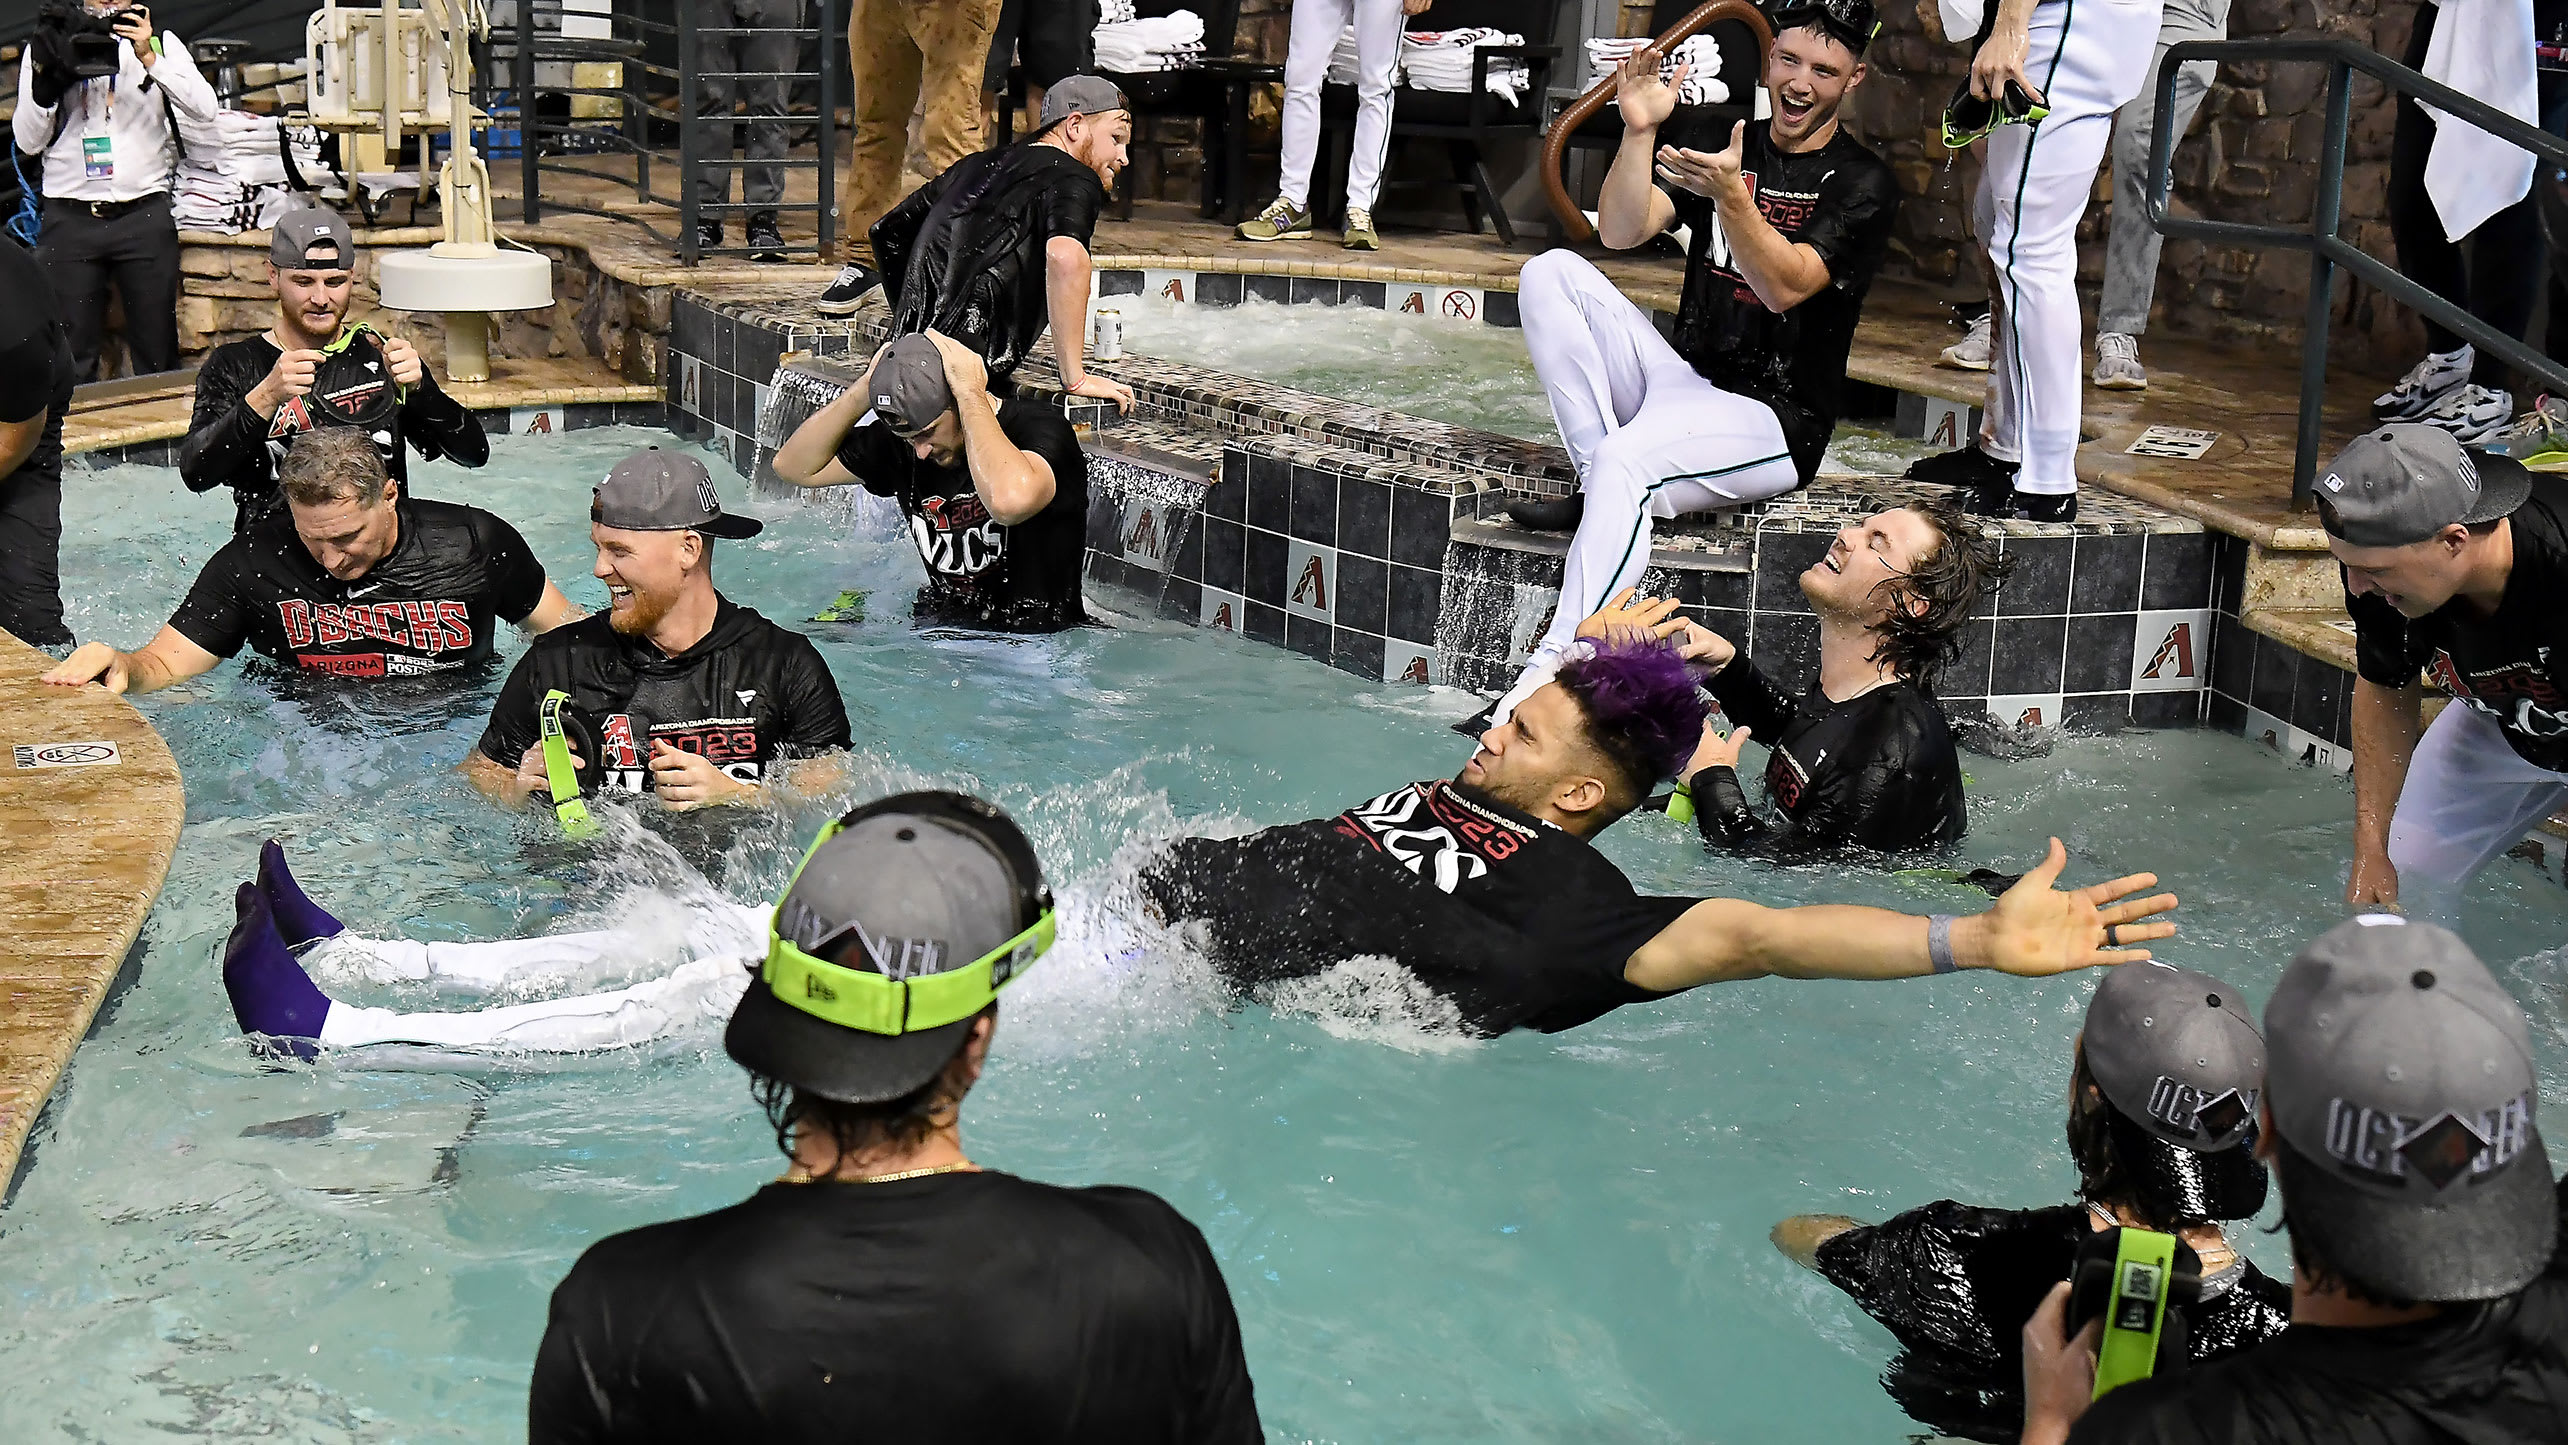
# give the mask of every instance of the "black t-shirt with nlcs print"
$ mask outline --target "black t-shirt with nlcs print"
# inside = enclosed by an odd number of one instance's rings
[[[993,1172],[965,1172],[880,1183],[771,1184],[737,1206],[612,1236],[590,1247],[555,1292],[531,1381],[529,1439],[536,1445],[877,1441],[927,1445],[1251,1445],[1263,1439],[1233,1304],[1203,1235],[1161,1199],[1124,1187],[1060,1188]]]
[[[894,336],[936,330],[979,354],[993,377],[1006,377],[1031,352],[1049,322],[1046,248],[1056,236],[1088,246],[1107,196],[1095,172],[1057,146],[1031,141],[964,157],[888,212],[869,232],[894,314]]]
[[[396,499],[398,534],[392,553],[352,583],[324,571],[296,535],[291,514],[280,511],[230,539],[207,564],[168,624],[192,642],[217,656],[232,656],[246,642],[266,658],[309,671],[361,678],[413,676],[461,668],[492,656],[496,620],[522,623],[542,600],[547,575],[518,532],[504,520],[475,507],[402,497]]]
[[[2568,481],[2536,472],[2529,497],[2508,517],[2513,547],[2512,568],[2498,609],[2485,617],[2459,596],[2422,618],[2406,618],[2379,595],[2348,596],[2347,609],[2356,626],[2358,675],[2392,689],[2408,687],[2425,670],[2457,700],[2496,721],[2517,754],[2536,768],[2568,773]]]
[[[654,791],[648,766],[651,741],[705,756],[736,781],[762,784],[773,761],[849,747],[852,739],[840,692],[825,662],[809,640],[723,598],[710,631],[691,648],[672,657],[646,639],[617,633],[606,615],[594,615],[537,637],[501,689],[478,749],[490,760],[514,770],[539,737],[539,707],[549,690],[567,693],[567,708],[594,726],[604,757],[584,760],[599,771],[599,793],[628,796]]]
[[[1839,703],[1828,698],[1815,681],[1800,699],[1790,696],[1742,652],[1711,684],[1726,716],[1771,745],[1764,782],[1768,801],[1784,818],[1779,827],[1756,814],[1746,802],[1733,768],[1706,768],[1695,780],[1697,823],[1706,841],[1729,850],[1784,857],[1849,846],[1896,853],[1948,845],[1962,837],[1968,819],[1961,769],[1945,716],[1928,691],[1908,681],[1894,681]]]
[[[1086,457],[1070,424],[1057,408],[1022,397],[998,405],[999,427],[1014,446],[1043,458],[1052,471],[1056,490],[1050,502],[1032,518],[1010,526],[993,519],[975,489],[966,463],[941,468],[921,459],[879,419],[854,428],[842,443],[836,458],[870,492],[898,502],[929,579],[916,598],[917,620],[1012,632],[1052,632],[1086,622],[1081,590],[1088,502]]]
[[[1205,921],[1215,962],[1234,983],[1251,987],[1305,977],[1359,956],[1391,957],[1457,1007],[1462,1025],[1487,1035],[1522,1027],[1551,1033],[1583,1024],[1617,1007],[1662,996],[1625,979],[1627,960],[1697,901],[1638,895],[1623,874],[1588,842],[1459,783],[1438,780],[1405,786],[1329,818],[1279,826],[1236,839],[1182,839],[1144,873],[1144,885],[1170,922]]]
[[[1865,295],[1887,251],[1901,192],[1888,165],[1841,128],[1826,145],[1804,154],[1776,152],[1767,125],[1750,122],[1743,146],[1742,171],[1762,214],[1787,240],[1812,246],[1829,267],[1830,281],[1824,288],[1782,314],[1769,311],[1734,267],[1714,202],[1688,191],[1666,186],[1679,220],[1691,227],[1691,248],[1672,344],[1698,373],[1722,388],[1764,402],[1775,412],[1804,485],[1815,475],[1839,412],[1845,365]]]

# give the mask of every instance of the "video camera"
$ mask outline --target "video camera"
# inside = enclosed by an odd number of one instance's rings
[[[119,46],[123,43],[112,27],[138,11],[127,7],[104,15],[92,14],[79,0],[44,0],[38,13],[36,36],[38,57],[80,81],[115,75],[120,68]]]

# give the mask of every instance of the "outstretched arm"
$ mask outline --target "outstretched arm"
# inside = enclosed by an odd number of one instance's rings
[[[1869,980],[1911,977],[1932,972],[1928,918],[1846,904],[1777,909],[1733,899],[1709,899],[1696,904],[1627,960],[1626,980],[1659,993],[1707,984],[1768,976]],[[2033,977],[2150,958],[2147,949],[2113,946],[2170,937],[2177,929],[2171,921],[2137,922],[2176,907],[2174,894],[2131,897],[2156,883],[2156,875],[2144,872],[2070,892],[2052,888],[2065,864],[2065,850],[2055,837],[2044,860],[1984,913],[1955,919],[1949,939],[1957,965]],[[2108,945],[2107,928],[2115,928],[2114,945]]]

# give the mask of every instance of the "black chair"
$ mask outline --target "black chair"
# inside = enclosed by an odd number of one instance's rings
[[[1463,94],[1400,88],[1394,92],[1390,139],[1394,149],[1405,139],[1442,140],[1453,175],[1452,181],[1391,181],[1386,177],[1384,188],[1459,189],[1465,217],[1476,235],[1485,212],[1504,243],[1515,244],[1515,230],[1484,164],[1484,146],[1505,137],[1538,138],[1546,121],[1552,66],[1561,51],[1548,42],[1556,30],[1562,0],[1435,0],[1428,10],[1407,20],[1407,31],[1441,31],[1483,26],[1527,37],[1525,43],[1510,46],[1486,45],[1474,49],[1471,89]],[[1343,222],[1346,163],[1337,135],[1350,147],[1358,107],[1354,86],[1326,83],[1320,97],[1321,153],[1330,166],[1329,221]],[[1485,88],[1489,65],[1501,59],[1524,62],[1529,80],[1521,101],[1512,104]]]
[[[1689,149],[1723,150],[1735,123],[1754,119],[1754,91],[1759,79],[1759,47],[1755,35],[1743,21],[1718,21],[1705,28],[1721,51],[1721,77],[1731,99],[1717,104],[1679,105],[1660,131],[1663,143]],[[1566,149],[1612,152],[1620,147],[1623,131],[1619,112],[1609,104],[1567,136]],[[1652,36],[1662,36],[1699,5],[1702,0],[1659,0],[1653,7],[1648,28]],[[1589,86],[1605,77],[1601,73],[1585,77]]]
[[[1122,89],[1131,104],[1136,133],[1147,117],[1197,118],[1202,127],[1201,215],[1210,218],[1226,205],[1236,212],[1243,200],[1230,180],[1244,164],[1241,141],[1246,122],[1246,86],[1261,81],[1281,81],[1282,67],[1229,61],[1239,15],[1239,0],[1135,0],[1136,15],[1157,18],[1186,8],[1204,19],[1203,65],[1179,70],[1131,73],[1099,71]],[[1011,143],[1015,116],[1027,92],[1021,67],[1011,65],[999,122],[998,144]],[[1119,219],[1132,219],[1133,187],[1125,184],[1116,198]]]

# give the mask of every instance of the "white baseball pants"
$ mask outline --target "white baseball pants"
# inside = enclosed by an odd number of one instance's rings
[[[1292,0],[1284,99],[1281,104],[1281,197],[1299,210],[1308,206],[1310,180],[1318,145],[1321,88],[1340,37],[1351,23],[1355,30],[1358,66],[1358,119],[1352,140],[1346,202],[1350,208],[1370,210],[1376,201],[1389,145],[1395,71],[1405,19],[1401,0]]]
[[[1984,450],[2019,467],[2014,486],[2027,493],[2073,494],[2084,380],[2083,329],[2076,286],[2076,227],[2087,206],[2111,132],[2113,113],[2142,89],[2160,25],[2160,0],[2041,0],[2032,17],[2025,72],[2047,102],[2050,114],[2036,125],[2003,125],[1990,135],[1974,213],[1997,276]]]
[[[662,977],[614,990],[459,1012],[413,1012],[352,1006],[333,996],[318,1041],[330,1047],[400,1044],[492,1051],[583,1052],[636,1046],[671,1036],[693,1025],[727,1018],[756,970],[771,909],[726,903],[694,917],[687,931],[690,960]],[[436,982],[484,993],[525,988],[588,974],[603,960],[634,946],[632,935],[610,930],[470,943],[426,943],[339,935],[318,945],[303,961],[326,991],[342,980]]]
[[[1519,302],[1523,334],[1565,446],[1580,477],[1587,505],[1568,552],[1560,602],[1525,674],[1494,715],[1501,721],[1552,672],[1582,620],[1623,589],[1637,584],[1649,561],[1653,520],[1762,500],[1793,490],[1800,479],[1774,412],[1762,401],[1722,390],[1698,374],[1658,332],[1647,314],[1619,292],[1593,264],[1571,251],[1555,249],[1532,258],[1521,268]]]
[[[2476,709],[2457,702],[2446,706],[2418,742],[2393,814],[2387,850],[2404,886],[2412,875],[2421,880],[2455,886],[2506,853],[2544,819],[2568,805],[2568,776],[2534,767],[2513,750],[2496,721]]]

